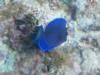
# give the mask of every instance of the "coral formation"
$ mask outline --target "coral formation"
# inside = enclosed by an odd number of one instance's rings
[[[8,2],[3,4],[6,0],[0,0],[0,75],[100,75],[100,25],[100,0],[8,0]],[[49,22],[58,17],[61,17],[66,19],[68,23],[67,25],[67,29],[68,33],[67,40],[54,50],[53,52],[49,53],[41,53],[37,48],[33,49],[28,47],[31,45],[30,38],[26,38],[30,36],[31,32],[34,27],[33,25],[41,25],[45,28],[48,23]],[[27,18],[30,19],[29,21],[25,20],[25,16],[31,13],[34,17],[34,22],[30,22],[33,24],[28,24],[31,18]],[[15,24],[15,19],[19,20],[20,19],[22,24],[23,17],[26,24],[24,25]],[[24,41],[25,42],[29,41],[27,46],[25,43],[20,43]],[[20,35],[25,39],[20,38],[19,35]],[[28,48],[22,48],[22,46]]]
[[[1,39],[0,40],[0,73],[4,72],[7,71],[5,72],[13,71],[14,70],[15,56],[15,52],[11,51],[11,50],[7,45],[3,43]]]

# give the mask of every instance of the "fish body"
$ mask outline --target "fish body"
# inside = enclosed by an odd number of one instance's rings
[[[67,32],[66,25],[67,23],[65,19],[63,18],[57,18],[55,19],[49,23],[48,24],[45,29],[45,30],[41,30],[40,33],[42,31],[41,36],[39,32],[38,35],[39,33],[37,43],[39,47],[42,52],[50,52],[56,47],[65,41],[66,41],[67,37]]]

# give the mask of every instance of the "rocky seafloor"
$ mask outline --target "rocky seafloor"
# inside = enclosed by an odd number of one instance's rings
[[[100,75],[100,0],[0,0],[0,75]],[[53,19],[58,17],[62,17],[66,19],[67,21],[67,33],[68,31],[67,41],[65,42],[54,50],[53,52],[49,53],[42,53],[36,48],[29,48],[26,46],[30,46],[30,42],[27,43],[29,44],[22,43],[19,41],[23,40],[19,38],[20,36],[24,37],[24,39],[27,39],[26,35],[30,33],[28,32],[24,35],[21,31],[16,29],[16,26],[14,22],[15,17],[20,18],[31,13],[36,18],[34,21],[38,20],[38,24],[39,25],[43,25],[43,26]],[[30,27],[28,31],[32,29]],[[37,24],[36,22],[33,23]]]

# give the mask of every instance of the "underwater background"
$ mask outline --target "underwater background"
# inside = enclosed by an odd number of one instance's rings
[[[0,75],[100,75],[100,0],[0,0]],[[45,48],[45,50],[47,49],[47,51],[46,51],[42,50],[43,48],[44,43],[40,45],[40,40],[38,40],[38,44],[36,44],[37,42],[37,38],[41,37],[40,36],[40,33],[43,33],[41,35],[46,43]],[[66,21],[65,22],[55,21],[57,22],[51,24],[49,23],[58,18],[62,18]],[[49,25],[55,25],[60,23],[61,27],[49,29]],[[60,37],[64,38],[61,40],[55,39],[57,33],[58,38],[62,38]],[[54,35],[50,35],[50,37],[46,37],[51,33]],[[42,30],[38,27],[41,27],[42,25]],[[64,28],[61,29],[62,25]]]

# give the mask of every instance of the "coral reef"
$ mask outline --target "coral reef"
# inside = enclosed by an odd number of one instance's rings
[[[3,43],[1,39],[0,40],[0,74],[2,72],[6,72],[4,71],[9,72],[14,70],[15,56],[15,52],[11,51],[11,50],[7,45]]]
[[[3,4],[3,0],[0,0],[0,75],[100,75],[100,25],[100,0],[9,0],[7,3]],[[45,27],[48,23],[49,22],[58,17],[60,17],[64,18],[68,21],[67,28],[68,34],[67,41],[62,44],[53,51],[54,52],[48,53],[43,53],[39,51],[36,47],[34,48],[30,47],[28,47],[32,45],[30,41],[31,39],[32,32],[34,27],[34,25],[42,25],[45,29]],[[30,14],[34,16],[33,17],[34,21],[32,21],[32,17],[31,19]],[[20,24],[20,23],[26,23],[21,25]],[[21,21],[19,23],[18,19],[19,20]],[[21,39],[20,35],[21,36],[23,37]],[[27,18],[24,17],[27,16],[28,14]],[[4,0],[5,3],[6,0]],[[31,20],[27,20],[27,19],[29,19]],[[28,23],[33,23],[31,24]]]

